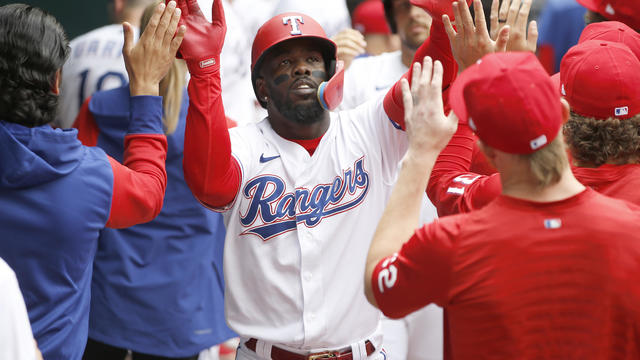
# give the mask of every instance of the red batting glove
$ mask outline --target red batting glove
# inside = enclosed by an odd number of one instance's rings
[[[207,21],[198,5],[197,0],[175,0],[182,13],[180,21],[180,25],[185,25],[187,29],[185,36],[176,56],[185,60],[189,71],[193,75],[205,75],[219,71],[220,67],[220,55],[223,46],[226,33],[226,23],[222,0],[214,0],[212,8],[212,23]]]
[[[423,9],[429,13],[432,17],[434,21],[442,22],[442,15],[448,15],[452,22],[454,21],[454,17],[452,5],[453,1],[451,0],[410,0],[411,4],[419,7]],[[473,0],[466,0],[468,5],[470,6]],[[464,0],[459,0],[460,3]]]

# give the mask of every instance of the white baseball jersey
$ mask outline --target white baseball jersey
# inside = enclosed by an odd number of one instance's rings
[[[432,304],[402,319],[396,320],[383,318],[382,325],[384,336],[385,347],[391,359],[439,360],[443,358],[443,312],[441,308]],[[374,56],[363,57],[355,59],[345,73],[344,94],[340,109],[351,109],[373,98],[384,95],[400,78],[409,68],[402,63],[401,51],[397,51]],[[428,223],[437,217],[437,210],[425,194],[421,211],[421,223]]]
[[[129,81],[122,54],[122,49],[124,41],[122,25],[116,24],[98,28],[76,38],[70,42],[71,52],[69,58],[63,68],[58,116],[54,124],[59,127],[66,128],[71,127],[84,100],[97,91],[110,89],[122,86]],[[139,29],[135,29],[134,39],[138,38]]]
[[[0,258],[0,288],[2,292],[0,299],[0,336],[0,359],[22,359],[31,360],[35,359],[35,345],[33,341],[33,335],[22,294],[21,293],[15,273],[4,260]]]
[[[273,131],[267,118],[256,124],[229,130],[233,155],[241,166],[242,177],[239,192],[225,215],[227,230],[224,258],[226,289],[226,315],[229,325],[243,338],[254,338],[303,350],[338,349],[368,339],[379,349],[381,345],[380,312],[368,303],[364,295],[363,282],[365,263],[370,242],[391,190],[398,164],[407,147],[406,134],[385,115],[381,97],[354,110],[331,114],[330,125],[312,156],[301,146],[282,138]]]

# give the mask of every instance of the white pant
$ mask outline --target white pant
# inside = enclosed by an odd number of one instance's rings
[[[443,360],[443,309],[433,304],[432,304],[401,319],[395,320],[383,317],[382,322],[382,326],[384,337],[385,348],[390,359],[397,360]]]

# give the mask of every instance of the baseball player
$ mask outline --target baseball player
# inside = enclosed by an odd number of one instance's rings
[[[387,92],[409,68],[417,49],[429,36],[432,23],[431,17],[424,9],[411,4],[409,0],[384,0],[385,15],[391,31],[399,36],[401,44],[400,50],[375,56],[363,57],[355,59],[345,73],[344,97],[340,109],[352,109],[365,102]],[[441,22],[436,21],[435,26],[441,26]],[[444,32],[435,32],[436,36]]]
[[[379,217],[406,145],[399,85],[392,88],[385,97],[352,111],[332,113],[321,107],[334,108],[339,102],[341,77],[340,66],[335,64],[335,46],[312,18],[300,13],[284,13],[269,20],[260,28],[253,43],[252,76],[257,99],[268,111],[268,117],[256,125],[227,130],[223,123],[224,111],[220,105],[219,54],[225,30],[222,6],[214,2],[213,24],[207,24],[194,2],[181,1],[188,30],[180,54],[186,60],[191,74],[184,157],[185,179],[198,199],[208,207],[224,210],[227,233],[224,256],[226,317],[229,324],[241,337],[238,359],[273,359],[339,357],[346,359],[384,359],[378,312],[365,301],[361,280],[371,221]],[[416,59],[429,54],[445,63],[445,86],[451,82],[457,71],[447,39],[442,32],[428,41],[416,52]],[[439,2],[421,1],[421,5],[433,10]]]
[[[568,106],[562,102],[548,75],[531,52],[491,53],[463,72],[452,86],[450,103],[454,113],[474,127],[486,155],[496,166],[503,181],[502,193],[490,204],[475,212],[442,218],[417,230],[420,196],[437,156],[455,130],[456,116],[445,117],[441,102],[439,65],[434,66],[433,77],[427,62],[425,85],[409,90],[405,81],[405,110],[409,145],[398,180],[371,244],[367,260],[365,287],[368,299],[388,316],[402,317],[432,302],[445,307],[449,319],[445,354],[452,359],[496,358],[501,359],[636,359],[640,354],[637,329],[640,324],[640,287],[636,278],[640,267],[640,206],[602,195],[584,186],[572,175],[561,134],[562,123],[569,113]],[[419,101],[425,95],[432,101]]]
[[[81,359],[87,338],[92,267],[100,231],[105,227],[120,228],[151,221],[161,210],[166,182],[165,164],[167,141],[162,131],[159,83],[167,72],[186,29],[177,30],[180,13],[173,2],[157,7],[149,26],[137,44],[133,46],[133,30],[131,24],[124,23],[126,37],[123,51],[132,80],[130,87],[130,123],[126,137],[123,165],[105,154],[100,148],[82,146],[75,130],[53,129],[50,125],[56,110],[61,70],[69,50],[64,31],[54,17],[30,5],[14,4],[0,7],[0,31],[4,34],[0,39],[0,83],[4,90],[0,100],[0,256],[14,269],[24,296],[34,335],[46,359]]]
[[[441,27],[443,22],[437,21],[432,24],[432,18],[425,10],[412,4],[407,0],[385,0],[379,4],[390,28],[400,39],[400,50],[375,56],[356,58],[345,72],[344,98],[339,108],[346,110],[354,108],[387,92],[408,70],[417,49],[428,38],[432,26]],[[442,359],[443,327],[442,309],[433,304],[407,317],[399,320],[383,317],[382,322],[386,350],[390,358],[399,359],[432,360]],[[421,222],[426,224],[438,216],[436,210],[425,194],[423,198],[423,205],[421,215]],[[435,36],[444,32],[433,31]],[[343,45],[336,40],[339,48]]]
[[[0,287],[3,291],[0,301],[0,316],[3,320],[0,324],[0,358],[5,359],[43,359],[37,347],[34,343],[33,335],[24,301],[15,273],[6,263],[1,257],[0,259]]]
[[[640,6],[639,2],[619,0],[577,0],[578,3],[587,8],[587,12],[585,16],[585,21],[587,25],[592,23],[610,20],[623,22],[637,31],[640,30],[640,17],[637,15],[640,14]]]
[[[637,97],[636,84],[639,70],[637,57],[627,46],[591,47],[588,51],[580,50],[583,43],[597,40],[605,43],[614,40],[629,44],[638,52],[639,44],[636,33],[617,22],[604,22],[587,26],[578,46],[571,49],[563,59],[557,85],[572,109],[568,122],[565,126],[565,138],[572,156],[572,171],[579,181],[606,195],[640,204],[640,198],[637,194],[639,165],[636,150],[640,145],[636,135],[638,110],[632,105]],[[497,173],[485,176],[470,170],[474,137],[471,126],[462,120],[450,143],[441,153],[431,175],[427,191],[441,216],[480,209],[494,199],[501,193],[501,179]],[[611,50],[620,60],[608,59]],[[592,66],[577,66],[577,60]],[[585,81],[580,79],[591,80],[578,85],[575,81]],[[599,108],[588,104],[600,104]],[[561,73],[565,65],[565,74]]]
[[[186,68],[182,60],[174,59],[174,64],[160,83],[163,100],[163,122],[168,145],[166,164],[168,184],[160,214],[152,221],[124,229],[105,229],[100,232],[99,245],[93,266],[89,323],[89,337],[83,358],[90,360],[124,360],[129,349],[133,360],[154,357],[169,359],[197,359],[200,351],[219,344],[236,335],[225,325],[222,268],[222,255],[225,232],[221,215],[204,209],[192,195],[184,180],[182,165],[182,154],[188,99],[184,88]],[[122,160],[126,133],[129,126],[129,86],[97,92],[85,102],[74,125],[78,130],[78,138],[87,146],[98,146],[115,159]],[[145,29],[156,6],[151,5],[145,10],[141,23],[141,31]]]
[[[60,108],[54,125],[61,128],[67,128],[71,127],[83,102],[94,92],[123,86],[128,83],[128,77],[122,52],[123,38],[122,22],[128,22],[134,26],[134,39],[138,39],[140,18],[146,6],[153,3],[153,0],[115,0],[109,2],[109,11],[114,23],[93,30],[74,39],[70,43],[71,52],[62,73]]]

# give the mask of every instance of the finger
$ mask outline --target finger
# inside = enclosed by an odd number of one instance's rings
[[[186,18],[189,14],[188,8],[186,0],[174,0],[177,2],[177,6],[181,11],[183,19],[184,18]],[[172,0],[166,0],[166,4],[167,3]]]
[[[411,74],[411,94],[415,104],[415,99],[419,98],[418,97],[418,91],[420,87],[420,80],[422,77],[422,67],[419,62],[415,62],[413,65],[413,74]]]
[[[402,99],[404,107],[404,112],[405,124],[409,125],[411,121],[411,115],[413,107],[413,103],[412,94],[409,85],[408,81],[403,77],[400,82],[401,86],[402,94]]]
[[[164,36],[163,43],[163,48],[168,48],[170,45],[173,38],[176,33],[177,28],[181,17],[181,10],[178,8],[176,8]]]
[[[502,52],[506,51],[506,47],[509,40],[510,27],[509,26],[505,26],[499,31],[498,36],[498,38],[496,42],[496,52]]]
[[[507,19],[506,25],[508,25],[512,27],[515,25],[519,11],[521,2],[520,0],[513,0],[509,9]]]
[[[450,19],[447,15],[443,15],[442,18],[446,33],[447,33],[452,49],[456,40],[457,36],[456,35],[456,31],[451,23]]]
[[[519,30],[520,28],[523,33],[524,33],[526,28],[529,16],[530,10],[532,4],[532,0],[524,0],[522,5],[519,11],[515,25]]]
[[[537,22],[534,20],[529,23],[529,25],[527,38],[528,48],[529,50],[535,53],[536,51],[537,46],[538,34]]]
[[[435,61],[435,62],[433,66],[433,74],[431,80],[431,87],[439,92],[441,92],[442,88],[443,74],[444,73],[442,63],[439,61]]]
[[[186,0],[187,6],[188,11],[190,15],[193,15],[204,18],[204,16],[198,4],[197,0]],[[212,14],[213,12],[213,7],[212,8]],[[215,8],[215,4],[213,5]],[[216,2],[218,1],[213,1]]]
[[[431,57],[428,56],[423,59],[423,69],[420,80],[420,86],[418,90],[418,97],[414,100],[418,101],[425,98],[429,94],[427,94],[429,87],[428,85],[431,83],[433,67],[433,61]]]
[[[225,15],[224,13],[223,2],[222,0],[214,0],[214,3],[212,7],[212,23],[215,25],[222,26],[226,26]],[[195,2],[197,7],[197,1],[195,0],[190,0],[194,2]]]
[[[508,15],[510,0],[502,0],[502,1],[499,12],[499,20],[505,22],[506,22]]]
[[[159,3],[156,7],[148,23],[140,37],[140,41],[143,42],[154,37],[160,20],[163,14],[166,7],[164,3]]]
[[[335,42],[339,52],[343,49],[360,50],[364,51],[364,48],[360,42],[356,40],[350,39],[343,39]]]
[[[413,65],[413,68],[411,76],[411,89],[413,93],[414,89],[418,87],[419,79],[421,75],[421,66],[419,62],[415,62]]]
[[[464,1],[458,2],[458,7],[462,17],[462,21],[465,27],[465,33],[468,34],[475,31],[475,27],[473,22],[473,18],[471,16],[470,11],[467,5],[466,1],[462,0]]]
[[[123,54],[126,56],[129,54],[134,46],[134,31],[132,25],[127,22],[122,23],[124,36]]]
[[[467,35],[466,30],[462,21],[462,17],[460,11],[459,3],[455,1],[452,5],[453,10],[454,14],[454,19],[455,27],[457,34],[458,41],[464,41]]]
[[[490,33],[492,40],[496,40],[499,28],[499,20],[498,16],[499,8],[499,0],[493,0],[492,3],[491,7],[490,20]]]
[[[166,6],[166,7],[159,22],[155,32],[155,37],[161,41],[163,41],[164,38],[174,13],[176,9],[176,5],[175,1],[170,1]]]
[[[178,51],[183,39],[187,29],[185,25],[181,25],[178,29],[175,36],[171,41],[170,48],[170,53],[171,53],[173,57],[175,57],[177,52]]]
[[[486,24],[486,22],[485,18],[484,11],[481,0],[474,0],[473,3],[475,15],[475,18],[476,32],[481,33],[486,33],[487,37],[489,36]]]

